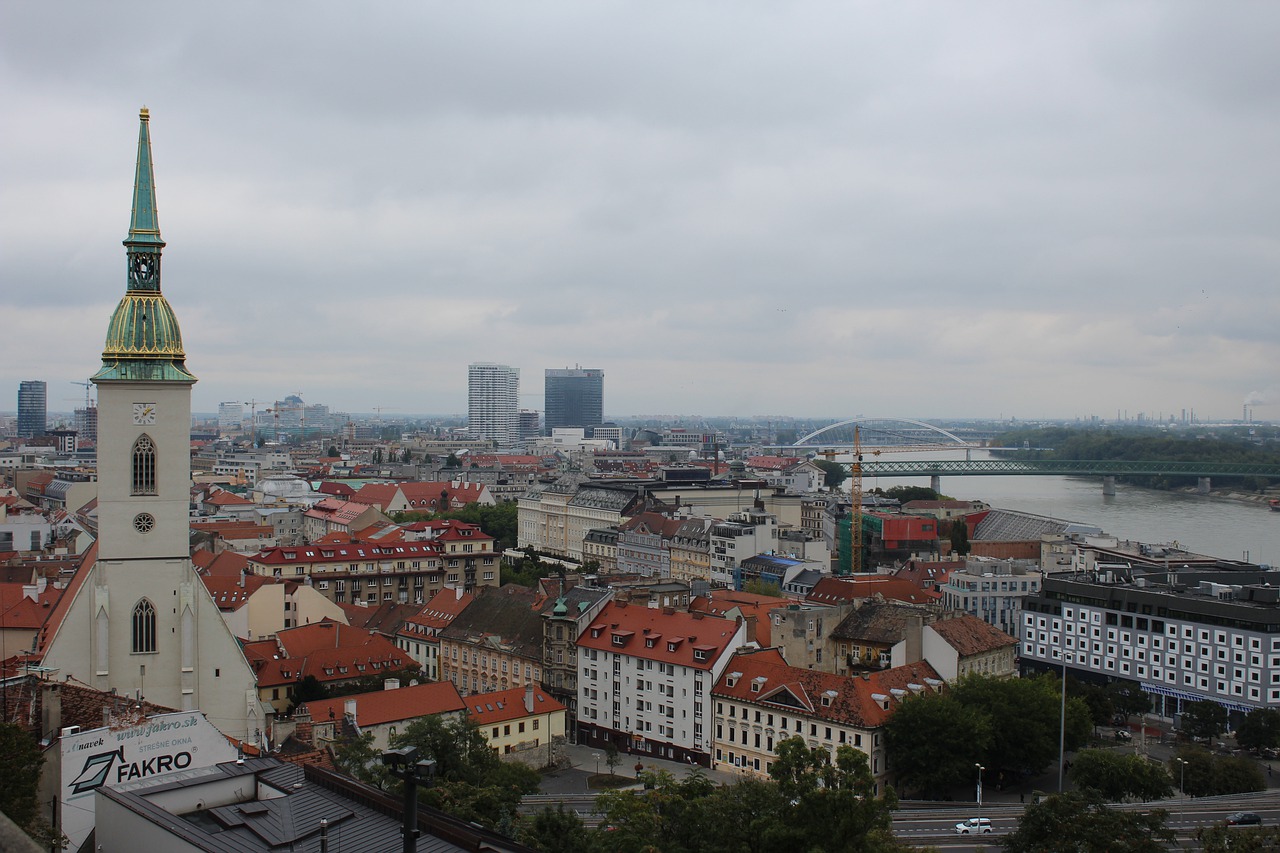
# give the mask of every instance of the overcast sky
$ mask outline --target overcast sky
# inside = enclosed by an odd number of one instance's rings
[[[1198,418],[1235,418],[1253,394],[1258,419],[1280,417],[1280,3],[700,2],[328,3],[8,2],[0,12],[0,90],[7,115],[0,141],[0,231],[6,309],[0,344],[0,410],[13,410],[20,379],[48,379],[51,410],[70,409],[83,390],[69,384],[97,370],[108,317],[122,293],[139,106],[149,106],[164,252],[163,289],[181,321],[198,411],[224,400],[273,400],[293,392],[344,411],[465,412],[467,363],[493,360],[522,369],[522,406],[541,409],[543,369],[577,364],[605,370],[605,413],[1044,417],[1195,412]]]

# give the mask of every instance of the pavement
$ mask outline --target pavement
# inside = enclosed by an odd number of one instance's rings
[[[570,744],[566,750],[570,763],[569,767],[545,773],[539,789],[541,793],[566,795],[603,792],[603,788],[589,789],[588,781],[591,776],[609,773],[603,750],[582,745]],[[730,783],[740,778],[738,774],[658,758],[619,753],[620,762],[615,769],[615,775],[633,780],[636,776],[635,766],[638,761],[648,771],[665,771],[680,780],[695,771],[717,783]],[[641,783],[635,781],[623,788],[639,788]]]

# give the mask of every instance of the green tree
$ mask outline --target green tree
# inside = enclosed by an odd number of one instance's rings
[[[31,834],[45,836],[48,830],[39,813],[38,788],[43,759],[38,742],[17,724],[0,722],[0,753],[3,770],[0,774],[0,810],[18,826]]]
[[[815,459],[813,461],[815,465],[823,470],[824,474],[823,484],[827,487],[833,489],[837,489],[849,476],[849,472],[847,466],[830,460],[821,460]]]
[[[1108,692],[1116,712],[1127,717],[1142,714],[1149,713],[1152,708],[1151,695],[1141,689],[1137,683],[1129,681],[1115,681],[1108,686]]]
[[[1182,728],[1189,736],[1213,739],[1226,730],[1227,720],[1227,713],[1224,707],[1210,700],[1201,700],[1186,704],[1183,708],[1182,717]]]
[[[920,794],[927,798],[940,798],[948,795],[951,790],[971,780],[974,765],[983,758],[992,740],[991,722],[979,709],[964,705],[949,693],[909,696],[889,719],[885,727],[886,747],[889,763],[903,790]]]
[[[307,702],[328,698],[330,691],[313,675],[306,675],[298,684],[294,691],[292,699],[295,707]]]
[[[1164,853],[1175,838],[1174,832],[1166,827],[1167,812],[1161,808],[1146,812],[1126,811],[1109,808],[1096,798],[1073,791],[1049,796],[1039,803],[1029,806],[1019,821],[1017,830],[1004,838],[1003,847],[1006,853],[1150,853]]]
[[[611,776],[616,775],[615,771],[620,763],[621,759],[619,751],[613,743],[610,742],[605,745],[604,751],[605,755],[605,762]]]
[[[327,451],[327,456],[331,458],[336,458],[340,457],[340,453],[336,445],[331,445]]]
[[[1219,822],[1211,825],[1198,827],[1194,835],[1199,845],[1199,849],[1207,853],[1273,853],[1280,848],[1280,826],[1232,827]]]
[[[951,525],[949,537],[952,554],[960,556],[965,556],[969,554],[971,550],[971,545],[968,536],[968,528],[963,518],[953,520]]]
[[[340,741],[333,752],[334,762],[341,771],[356,779],[384,790],[392,780],[381,760],[381,751],[373,746],[374,736],[372,732],[365,732],[360,735]]]
[[[566,811],[563,804],[558,804],[553,811],[549,806],[537,813],[531,819],[526,821],[520,833],[520,841],[539,850],[560,853],[591,853],[596,849],[591,834],[580,817],[574,811]]]
[[[1280,710],[1270,708],[1250,710],[1235,733],[1237,742],[1242,747],[1248,749],[1258,749],[1280,746]]]
[[[461,468],[461,463],[458,457],[451,451],[446,458],[444,465],[445,468]]]
[[[372,464],[379,465],[383,462],[383,452],[381,448],[375,448],[372,455]]]
[[[1081,682],[1068,675],[1068,696],[1080,698],[1088,708],[1091,720],[1095,726],[1110,725],[1116,712],[1110,693],[1102,686],[1089,682]]]
[[[901,503],[906,503],[917,500],[937,500],[942,497],[938,492],[929,487],[915,486],[895,486],[881,492],[886,497],[897,500]]]
[[[1039,773],[1058,758],[1059,734],[1061,715],[1060,680],[1051,675],[1025,679],[1001,679],[971,674],[957,683],[951,692],[961,704],[977,709],[988,718],[992,736],[982,763],[989,768],[1015,772]],[[1068,697],[1065,739],[1067,750],[1074,750],[1085,743],[1092,729],[1088,707],[1078,697]]]
[[[1077,752],[1072,761],[1070,776],[1078,789],[1095,791],[1106,802],[1121,802],[1126,800],[1151,801],[1171,796],[1173,792],[1173,780],[1163,765],[1148,760],[1141,756],[1100,749],[1087,749]]]
[[[1265,790],[1266,782],[1258,765],[1249,759],[1227,756],[1216,756],[1204,749],[1197,747],[1180,747],[1169,765],[1170,773],[1183,784],[1185,793],[1194,797],[1219,796]],[[1179,759],[1186,764],[1178,764]]]
[[[406,447],[402,451],[400,459],[401,462],[406,464],[411,462],[412,458],[412,454],[410,448]]]

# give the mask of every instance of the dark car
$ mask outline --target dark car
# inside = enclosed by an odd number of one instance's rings
[[[1258,814],[1246,812],[1238,812],[1226,817],[1226,825],[1259,825],[1263,822]]]

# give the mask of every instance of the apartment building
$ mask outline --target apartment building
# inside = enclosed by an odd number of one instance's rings
[[[710,691],[736,650],[745,643],[745,622],[670,609],[653,609],[616,601],[607,604],[578,639],[578,742],[594,745],[614,744],[617,748],[667,759],[709,765],[713,751]]]
[[[959,610],[975,616],[1009,634],[1018,634],[1023,601],[1029,596],[1038,595],[1044,577],[1034,561],[973,557],[966,559],[964,570],[952,570],[945,583],[940,586],[943,606],[949,610]]]

